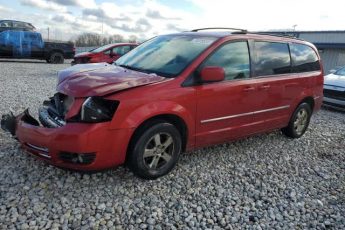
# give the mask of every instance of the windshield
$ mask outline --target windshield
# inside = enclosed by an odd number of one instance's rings
[[[116,61],[115,64],[126,68],[149,73],[154,73],[166,77],[175,77],[179,74],[202,52],[214,42],[218,39],[214,37],[204,37],[187,35],[164,35],[152,39],[139,46]]]
[[[336,75],[345,76],[345,67],[342,68],[338,70],[334,73]]]
[[[109,48],[110,48],[114,45],[112,44],[108,45],[107,45],[99,47],[95,49],[90,50],[89,52],[96,53],[102,52]]]

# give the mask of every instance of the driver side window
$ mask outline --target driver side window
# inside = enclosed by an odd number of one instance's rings
[[[225,80],[241,79],[250,78],[250,62],[248,46],[247,42],[243,41],[239,42],[232,42],[224,45],[213,53],[203,64],[202,67],[209,66],[216,66],[224,68],[225,74]]]

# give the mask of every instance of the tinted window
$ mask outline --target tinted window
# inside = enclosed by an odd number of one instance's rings
[[[290,73],[291,68],[291,64],[289,51],[288,44],[284,43],[268,42],[255,42],[256,60],[255,71],[257,76],[270,75]]]
[[[290,46],[292,59],[293,67],[293,72],[297,73],[302,72],[315,71],[320,70],[320,64],[318,58],[315,51],[310,47],[306,45],[300,44],[291,44]]]
[[[90,50],[90,52],[95,53],[102,52],[112,47],[114,45],[112,44],[107,44],[109,45],[102,46],[92,50]],[[110,53],[110,49],[109,52],[107,53]]]
[[[122,56],[123,55],[130,51],[130,46],[120,46],[113,48],[113,53],[117,54]]]
[[[203,63],[202,67],[207,66],[216,66],[223,67],[225,71],[225,78],[226,80],[246,78],[250,77],[250,61],[248,47],[247,42],[233,42],[223,46],[214,53]]]
[[[10,22],[6,21],[2,21],[1,23],[0,21],[0,27],[11,27]]]

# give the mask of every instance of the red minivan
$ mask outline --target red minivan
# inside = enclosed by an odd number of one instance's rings
[[[71,65],[79,64],[92,63],[96,63],[105,62],[110,64],[112,63],[120,57],[128,52],[137,46],[139,45],[135,43],[114,43],[116,44],[111,44],[99,47],[95,49],[93,49],[87,52],[83,52],[75,55],[74,59],[71,63]]]
[[[168,173],[176,164],[181,153],[193,149],[225,142],[280,128],[287,137],[300,138],[307,129],[312,113],[320,109],[323,95],[323,70],[317,50],[312,44],[299,39],[251,33],[241,30],[217,32],[194,30],[195,31],[159,36],[147,41],[117,60],[113,65],[105,64],[76,65],[60,72],[58,78],[57,93],[49,100],[45,102],[39,112],[39,121],[35,119],[26,111],[18,116],[8,115],[3,116],[2,127],[16,136],[24,148],[37,157],[53,165],[78,170],[99,170],[125,164],[138,176],[147,179],[154,179]]]

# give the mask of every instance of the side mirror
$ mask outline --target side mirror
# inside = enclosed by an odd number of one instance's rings
[[[216,82],[223,81],[225,78],[225,72],[223,68],[222,67],[214,66],[205,66],[201,71],[201,78],[202,82]]]

